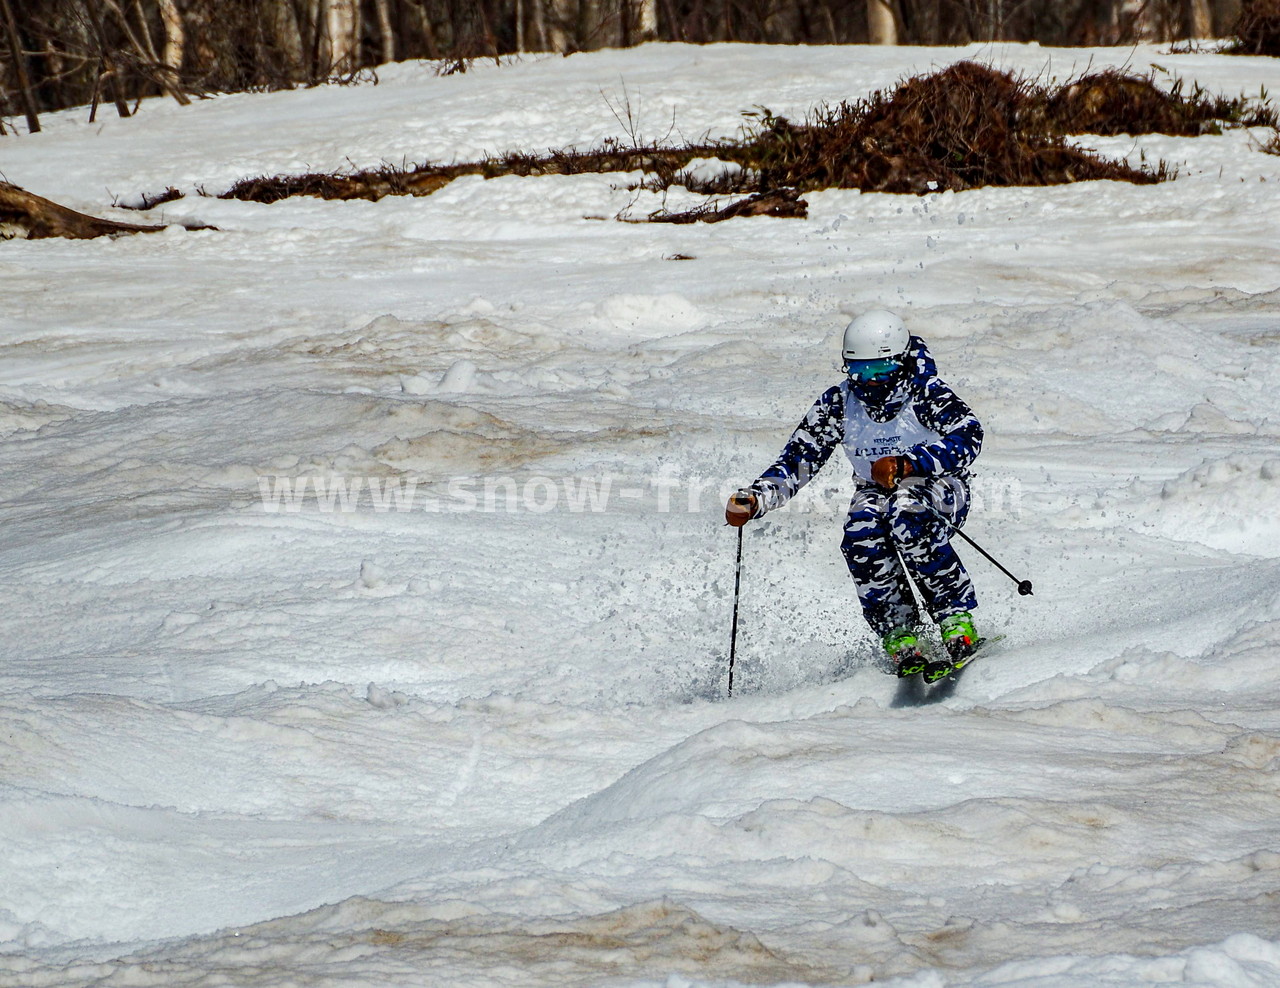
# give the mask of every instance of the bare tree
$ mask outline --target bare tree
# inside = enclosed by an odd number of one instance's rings
[[[898,44],[896,19],[892,0],[866,0],[867,14],[868,38],[871,44],[880,45],[893,45]]]
[[[1182,6],[1183,28],[1186,38],[1210,38],[1213,33],[1213,25],[1211,8],[1208,0],[1183,0]]]
[[[626,12],[627,24],[623,44],[638,44],[654,40],[658,37],[658,13],[657,0],[624,0],[624,8]]]
[[[175,0],[158,0],[158,4],[164,31],[164,45],[161,60],[167,71],[176,81],[180,79],[185,47],[185,28],[181,13]]]
[[[578,36],[578,0],[544,0],[543,6],[547,39],[552,50],[560,52],[569,52],[579,47]]]
[[[374,4],[380,43],[380,62],[389,63],[395,60],[396,47],[394,30],[391,17],[390,0],[374,0]]]
[[[29,132],[36,133],[41,129],[16,21],[8,0],[0,0],[0,11],[4,18],[8,44],[13,71],[16,77],[18,91],[23,104]]]
[[[1242,9],[1240,0],[1212,0],[1211,4],[1214,36],[1219,37],[1224,37],[1233,33]]]
[[[359,57],[361,24],[359,0],[321,0],[326,46],[325,56],[326,68],[329,73],[349,74],[359,67]]]
[[[947,45],[996,38],[1059,45],[1108,45],[1220,36],[1236,32],[1243,0],[17,0],[0,0],[0,71],[9,113],[26,112],[30,130],[38,126],[38,111],[78,104],[112,100],[124,116],[134,100],[161,93],[183,102],[189,93],[284,87],[354,77],[359,68],[406,57],[445,60],[458,71],[472,58],[529,50],[569,52],[609,46],[629,46],[653,39],[701,43],[720,41],[821,44],[852,43]]]

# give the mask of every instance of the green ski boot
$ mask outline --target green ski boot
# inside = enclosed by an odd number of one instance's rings
[[[918,639],[914,628],[903,626],[895,629],[882,639],[882,643],[894,667],[896,674],[899,678],[905,678],[924,671],[926,664],[925,659],[918,647]]]
[[[939,681],[965,666],[975,651],[980,640],[973,625],[972,614],[968,612],[960,612],[943,619],[938,623],[947,657],[933,660],[926,664],[923,678],[930,683]]]

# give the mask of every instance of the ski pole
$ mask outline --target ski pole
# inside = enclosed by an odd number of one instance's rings
[[[944,523],[956,534],[960,536],[1016,584],[1019,595],[1027,596],[1033,594],[1032,584],[1030,580],[1020,580],[1007,569],[987,551],[952,522],[930,506],[929,511],[937,518]]]
[[[728,696],[732,697],[738,621],[739,599],[743,536],[743,526],[737,526],[737,545],[735,569],[734,597],[731,630],[731,638],[728,667]]]

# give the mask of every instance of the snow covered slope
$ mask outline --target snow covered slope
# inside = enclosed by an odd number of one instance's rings
[[[810,218],[678,227],[612,222],[660,204],[623,175],[459,180],[430,198],[262,205],[205,198],[248,176],[643,138],[733,135],[754,106],[793,116],[967,56],[1050,80],[1110,64],[1195,81],[1228,95],[1280,89],[1277,60],[1126,50],[650,47],[539,59],[437,79],[427,65],[385,67],[378,85],[146,105],[136,118],[87,124],[83,110],[51,117],[43,134],[0,141],[0,169],[10,182],[90,212],[176,185],[188,195],[159,212],[221,228],[108,241],[0,243],[0,922],[0,986],[848,984],[1074,986],[1153,984],[1268,986],[1280,983],[1280,397],[1280,158],[1259,153],[1254,135],[1087,139],[1099,151],[1177,165],[1178,180],[1155,188],[1105,183],[908,198],[834,191],[809,195]],[[766,467],[813,396],[837,378],[837,338],[849,315],[874,304],[901,310],[988,427],[971,534],[1037,587],[1031,599],[962,545],[981,596],[980,626],[1008,633],[944,704],[898,709],[836,549],[848,482],[837,463],[786,509],[747,529],[735,697],[724,699],[734,540],[722,523],[722,495]]]

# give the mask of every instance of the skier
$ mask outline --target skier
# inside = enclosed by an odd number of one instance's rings
[[[821,393],[774,463],[752,484],[732,495],[726,507],[726,522],[737,527],[783,505],[821,469],[834,449],[842,443],[852,464],[856,488],[844,527],[842,547],[867,622],[879,636],[900,678],[923,672],[925,682],[939,681],[967,663],[979,641],[971,615],[977,604],[972,582],[950,543],[951,529],[962,527],[969,509],[969,467],[980,452],[984,430],[970,408],[938,377],[935,362],[923,340],[910,334],[899,315],[878,309],[858,316],[845,328],[842,352],[847,379]],[[929,617],[939,626],[946,654],[928,660],[918,647],[922,622],[907,575],[919,590]]]

